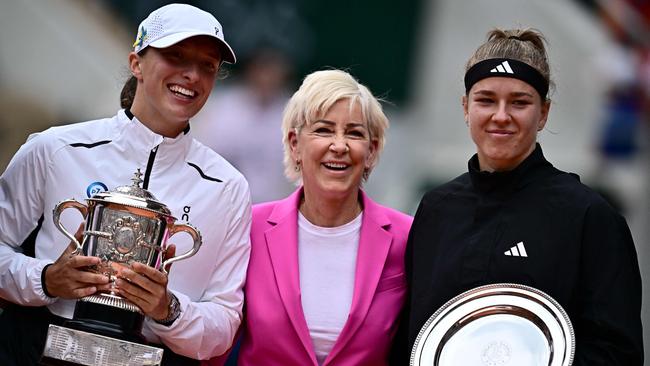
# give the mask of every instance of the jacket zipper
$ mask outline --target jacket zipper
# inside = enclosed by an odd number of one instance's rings
[[[147,165],[145,172],[143,184],[142,188],[144,189],[148,189],[150,177],[154,162],[155,158],[159,145],[158,145],[151,150],[148,160]]]

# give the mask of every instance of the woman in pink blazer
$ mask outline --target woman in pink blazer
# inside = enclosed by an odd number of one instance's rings
[[[404,251],[412,217],[375,203],[361,189],[362,181],[367,179],[383,148],[388,121],[377,99],[348,73],[336,69],[311,73],[288,103],[283,118],[286,175],[301,187],[284,200],[260,204],[254,207],[251,234],[251,255],[245,289],[245,309],[238,365],[292,366],[323,365],[385,365],[397,324],[398,315],[405,302]]]

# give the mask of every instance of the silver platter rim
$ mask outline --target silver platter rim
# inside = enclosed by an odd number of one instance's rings
[[[482,285],[464,292],[454,297],[439,308],[425,323],[421,328],[417,336],[412,349],[409,366],[421,366],[418,360],[422,354],[422,350],[424,346],[423,340],[435,327],[435,323],[445,316],[460,304],[467,303],[477,299],[497,295],[512,295],[528,299],[534,301],[548,309],[552,315],[557,321],[560,328],[565,336],[566,344],[563,351],[564,358],[561,366],[567,366],[572,365],[575,351],[575,335],[573,327],[567,313],[557,301],[544,292],[536,288],[525,285],[513,283],[496,283],[494,284]]]

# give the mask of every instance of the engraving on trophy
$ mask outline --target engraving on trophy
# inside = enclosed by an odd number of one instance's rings
[[[118,219],[113,226],[113,239],[116,251],[120,254],[124,255],[130,253],[138,242],[141,240],[142,235],[139,224],[138,222],[133,222],[132,217],[126,216],[121,219]]]
[[[505,342],[499,341],[489,343],[485,349],[483,350],[481,359],[484,365],[489,366],[496,366],[505,365],[510,362],[511,355],[511,351],[509,345]]]
[[[93,269],[112,278],[118,273],[121,267],[136,261],[152,265],[151,260],[163,249],[159,246],[151,243],[159,242],[161,223],[157,220],[122,211],[104,208],[104,218],[101,224],[99,233],[104,233],[97,236],[94,254],[102,259],[102,263]]]

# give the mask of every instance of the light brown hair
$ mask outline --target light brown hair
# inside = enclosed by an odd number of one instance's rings
[[[486,59],[499,58],[505,58],[514,59],[523,62],[536,69],[548,82],[552,90],[554,86],[550,73],[550,68],[545,44],[547,42],[544,36],[540,31],[530,28],[505,30],[496,28],[488,32],[487,37],[487,41],[477,48],[477,49],[467,62],[465,72],[475,64]]]

